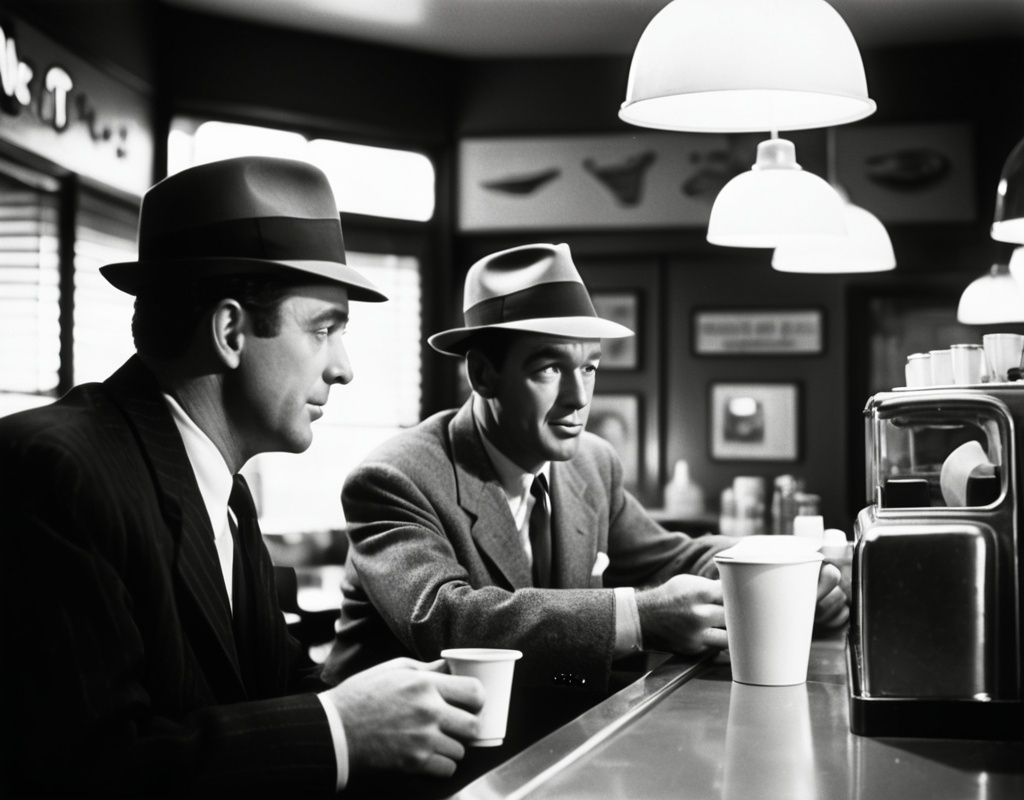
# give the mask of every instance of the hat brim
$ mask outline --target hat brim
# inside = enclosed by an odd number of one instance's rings
[[[529,319],[479,326],[458,328],[440,332],[429,337],[428,342],[433,349],[443,354],[462,356],[471,348],[473,338],[482,331],[497,329],[545,334],[562,337],[582,339],[623,338],[635,335],[632,330],[618,323],[596,317],[571,316]]]
[[[306,260],[280,261],[246,258],[217,257],[173,260],[155,260],[115,263],[101,267],[100,271],[106,280],[121,291],[134,295],[145,287],[192,279],[236,275],[261,275],[286,272],[297,272],[346,286],[351,300],[367,302],[381,302],[389,300],[377,287],[354,268],[339,262]]]

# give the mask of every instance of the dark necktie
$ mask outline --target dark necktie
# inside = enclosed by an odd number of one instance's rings
[[[252,687],[253,653],[251,581],[251,572],[247,551],[260,536],[257,511],[245,478],[235,474],[229,504],[237,520],[237,528],[233,523],[234,550],[232,589],[233,623],[235,643],[243,678],[247,686]]]
[[[530,490],[535,500],[529,522],[529,533],[533,559],[533,580],[536,587],[549,587],[551,582],[551,522],[547,499],[548,495],[547,481],[543,474],[538,474],[535,478]]]

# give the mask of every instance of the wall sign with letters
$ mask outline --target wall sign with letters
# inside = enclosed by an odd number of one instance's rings
[[[823,353],[823,312],[819,309],[784,310],[766,309],[744,309],[740,310],[698,310],[693,315],[693,348],[696,355],[813,355]]]
[[[117,80],[20,21],[16,25],[6,18],[0,21],[0,138],[71,171],[136,195],[141,195],[151,185],[153,174],[153,140],[149,97]]]

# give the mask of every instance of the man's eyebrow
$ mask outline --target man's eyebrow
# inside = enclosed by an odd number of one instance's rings
[[[572,357],[562,348],[552,345],[540,346],[536,351],[530,354],[526,360],[529,363],[542,360],[565,360]],[[597,344],[585,354],[585,360],[595,360],[601,358],[601,346]]]
[[[318,325],[324,323],[343,324],[348,322],[349,318],[348,311],[340,308],[331,308],[318,313],[310,319],[310,324]]]

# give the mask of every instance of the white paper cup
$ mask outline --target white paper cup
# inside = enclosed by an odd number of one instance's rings
[[[943,386],[954,384],[951,349],[929,350],[931,371],[932,385]]]
[[[952,358],[953,379],[955,384],[964,385],[981,384],[985,373],[985,362],[983,346],[978,344],[955,344],[950,347]]]
[[[1008,369],[1016,367],[1020,367],[1024,345],[1024,335],[1009,333],[992,333],[983,336],[983,346],[991,382],[1006,382],[1008,378]]]
[[[479,737],[465,743],[471,746],[486,747],[499,746],[503,743],[506,731],[515,661],[522,657],[522,651],[507,649],[477,648],[444,649],[441,653],[452,675],[475,677],[483,684],[485,697],[484,704],[479,715]]]
[[[773,686],[797,685],[806,681],[816,600],[817,582],[822,560],[821,552],[799,542],[814,541],[798,537],[777,536],[767,537],[755,544],[741,544],[714,555],[722,583],[728,643],[733,679],[740,683]]]
[[[931,385],[931,376],[930,355],[927,353],[915,353],[908,356],[905,368],[906,380],[906,386],[913,388],[927,387]]]

